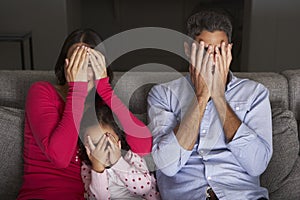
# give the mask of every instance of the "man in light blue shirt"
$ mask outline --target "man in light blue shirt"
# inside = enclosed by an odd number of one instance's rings
[[[229,70],[231,59],[231,41],[232,26],[230,21],[226,15],[220,12],[209,10],[197,13],[189,18],[187,23],[188,35],[196,41],[190,46],[185,44],[185,51],[190,60],[189,75],[170,82],[154,86],[151,90],[148,97],[148,107],[149,125],[153,135],[153,146],[152,153],[157,169],[157,180],[162,199],[179,200],[210,199],[245,200],[268,199],[268,190],[260,186],[259,177],[265,170],[272,156],[272,134],[271,111],[268,90],[262,85],[251,80],[237,78]]]

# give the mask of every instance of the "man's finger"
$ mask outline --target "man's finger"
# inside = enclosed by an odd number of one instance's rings
[[[209,60],[210,54],[211,56],[212,47],[213,46],[209,45],[208,50],[206,53],[204,58],[202,62],[201,68],[200,71],[201,69],[200,73],[205,73],[203,72],[207,70],[207,65]]]
[[[232,60],[232,44],[229,44],[227,48],[227,58],[226,65],[228,71],[230,64]]]
[[[205,42],[201,41],[200,42],[197,54],[196,64],[196,68],[199,72],[200,70],[202,66],[201,67],[203,60],[203,59],[205,52],[204,47],[204,43]]]
[[[196,67],[196,51],[197,47],[196,49],[196,43],[194,42],[192,43],[191,52],[191,57],[190,55],[191,65],[194,67]]]

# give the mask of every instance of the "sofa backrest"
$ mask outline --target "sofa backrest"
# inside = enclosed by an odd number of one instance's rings
[[[180,77],[188,73],[168,72],[126,72],[128,73],[120,72],[115,72],[115,78],[113,82],[115,91],[125,104],[129,105],[130,110],[138,116],[142,121],[146,122],[147,102],[147,97],[148,93],[153,85],[157,83],[166,82]],[[270,72],[264,73],[252,73],[240,72],[238,73],[233,73],[237,76],[243,78],[248,78],[255,81],[260,82],[268,88],[270,92],[270,99],[272,108],[279,107],[285,109],[289,109],[288,88],[288,83],[285,77],[277,73]]]
[[[286,185],[286,177],[290,174],[296,178],[297,174],[294,169],[294,162],[300,166],[299,151],[299,143],[297,139],[296,123],[293,114],[299,121],[300,113],[300,98],[299,94],[300,90],[300,71],[294,74],[293,71],[284,72],[283,75],[271,72],[265,73],[234,73],[239,77],[248,78],[260,82],[268,88],[270,92],[270,99],[272,107],[273,125],[273,135],[274,151],[272,159],[267,170],[262,176],[261,182],[263,186],[268,188],[275,195],[278,190]],[[0,185],[0,199],[15,199],[21,184],[22,168],[22,152],[23,140],[24,114],[24,108],[27,92],[31,84],[34,82],[43,80],[55,83],[55,77],[53,71],[8,71],[0,70],[0,135],[2,139],[0,141],[0,157],[3,162],[1,166],[0,175],[1,180]],[[146,123],[147,119],[147,99],[148,93],[153,85],[156,84],[173,80],[187,74],[188,73],[168,72],[115,72],[115,77],[113,81],[113,85],[116,93],[137,117]],[[286,109],[290,108],[294,114]],[[276,198],[280,200],[286,198]]]
[[[287,70],[282,72],[282,74],[286,77],[288,81],[289,93],[289,107],[290,109],[294,114],[297,120],[300,121],[300,69],[296,70]]]
[[[24,107],[27,93],[32,83],[43,80],[55,83],[55,78],[53,70],[51,71],[28,71],[14,70],[16,71],[8,70],[0,70],[0,106],[19,108],[23,109]]]
[[[115,72],[113,84],[118,95],[129,107],[132,111],[145,122],[146,121],[147,99],[147,95],[151,88],[154,84],[161,83],[173,80],[187,74],[186,72],[181,73],[177,72]],[[14,71],[6,70],[0,70],[0,106],[4,106],[20,108],[24,108],[27,92],[31,84],[34,82],[42,80],[54,83],[56,82],[54,72],[52,71],[24,71],[18,70]],[[270,72],[264,73],[250,73],[240,72],[238,73],[233,73],[239,77],[248,78],[260,82],[268,88],[270,92],[270,100],[273,107],[279,107],[287,109],[291,106],[292,110],[299,121],[300,115],[300,97],[290,95],[294,101],[289,104],[288,83],[287,79],[284,76],[277,73]],[[298,88],[294,88],[294,90],[299,90],[300,86]],[[300,75],[296,77],[300,80]],[[299,80],[297,84],[300,84]]]

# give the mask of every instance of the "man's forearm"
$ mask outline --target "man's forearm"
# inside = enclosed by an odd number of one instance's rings
[[[178,142],[184,149],[188,150],[192,150],[197,139],[198,138],[199,130],[200,123],[202,119],[208,99],[209,98],[202,98],[199,100],[195,97],[192,101],[188,109],[183,118],[182,122],[175,128],[174,132],[178,141]]]
[[[227,142],[230,142],[233,138],[236,132],[240,126],[241,125],[241,121],[236,115],[230,106],[226,101],[225,98],[220,98],[214,98],[213,101],[218,112],[219,117],[222,124],[223,124],[223,128]]]

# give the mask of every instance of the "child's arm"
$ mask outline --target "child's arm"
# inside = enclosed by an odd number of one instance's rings
[[[110,198],[110,194],[108,188],[108,180],[106,170],[103,171],[103,173],[99,173],[91,169],[91,167],[87,165],[83,162],[81,169],[81,174],[87,196],[86,198],[91,200],[92,199],[102,200],[103,199],[108,199]]]
[[[131,193],[134,194],[142,196],[146,196],[149,192],[151,188],[151,177],[146,164],[145,160],[136,154],[129,150],[123,159],[123,157],[122,157],[113,165],[111,169],[112,169],[124,184]]]

